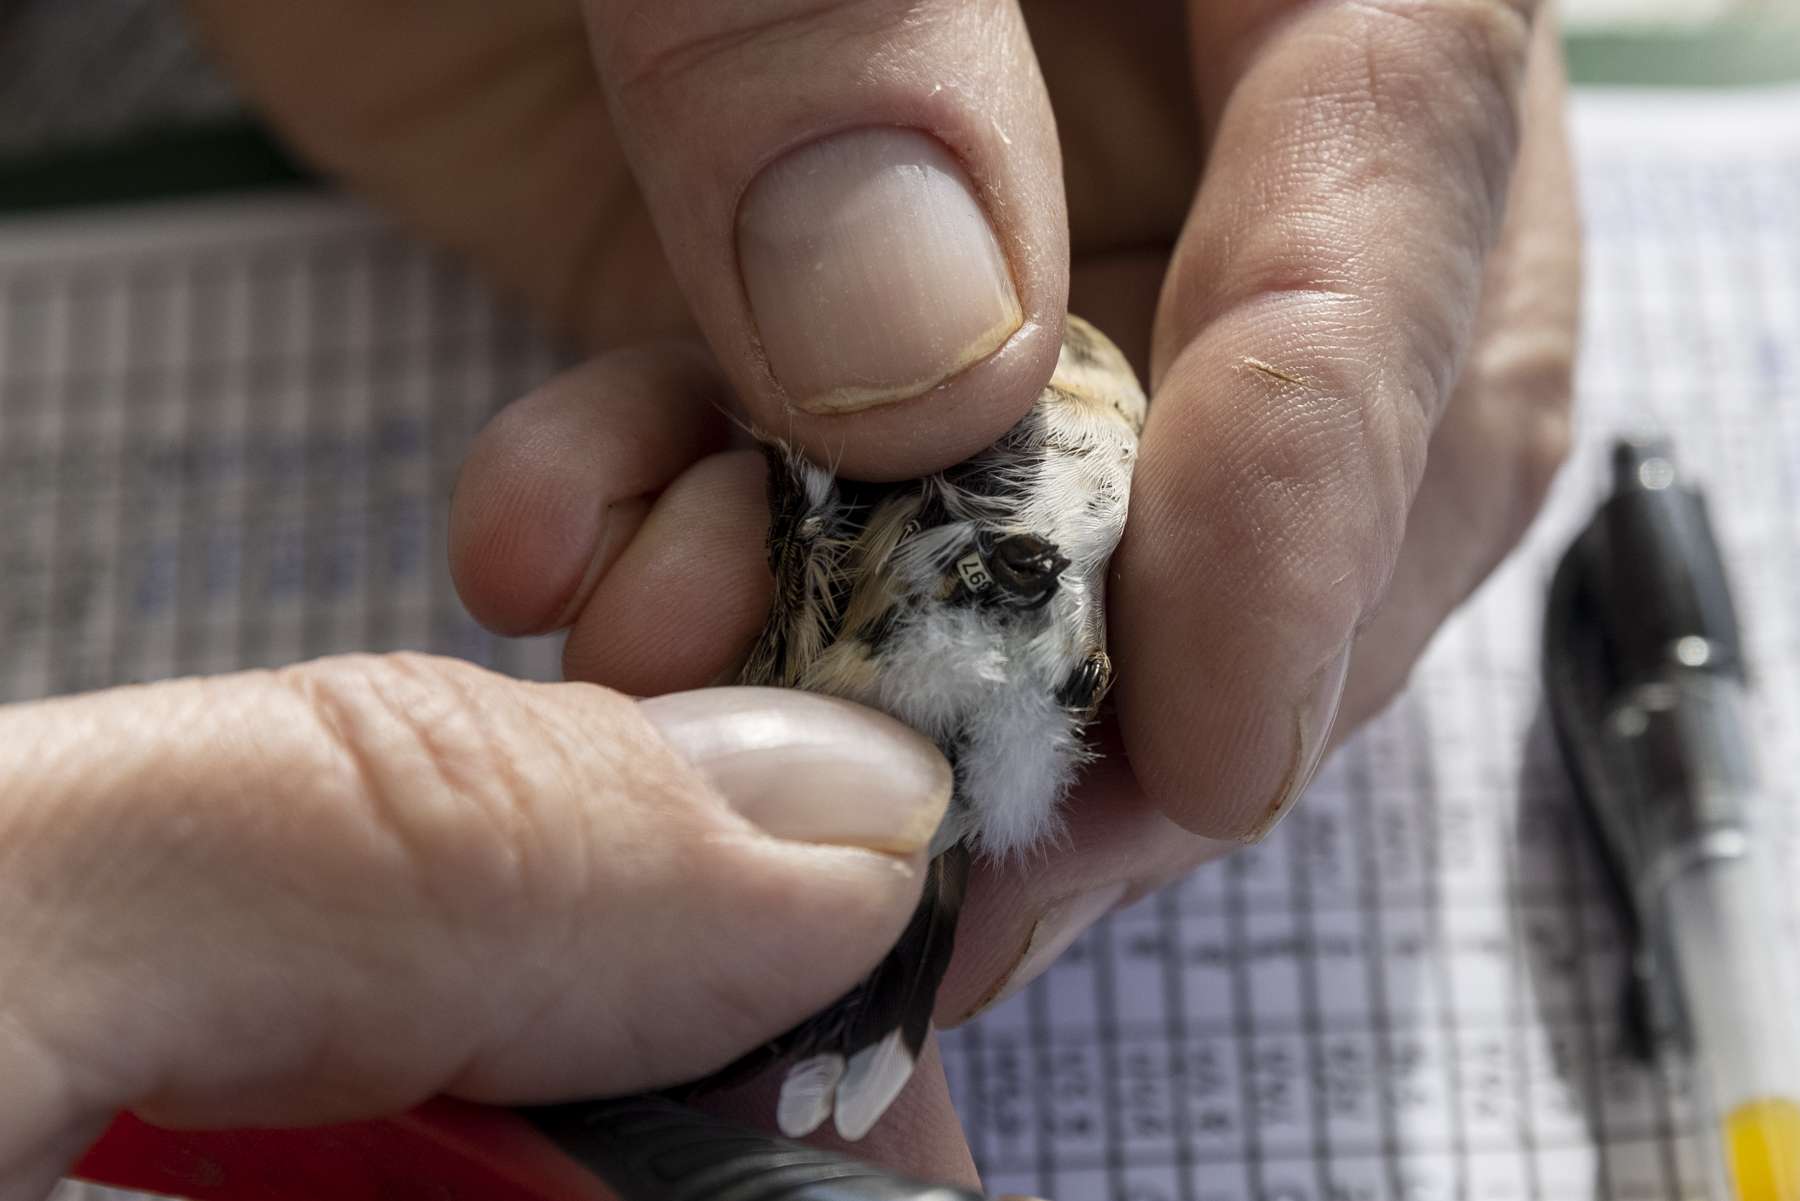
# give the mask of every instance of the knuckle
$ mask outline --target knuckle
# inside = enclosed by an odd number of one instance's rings
[[[1519,142],[1521,123],[1520,99],[1531,37],[1532,5],[1504,0],[1457,0],[1451,3],[1412,4],[1406,0],[1358,0],[1346,6],[1337,71],[1321,72],[1318,90],[1340,122],[1362,131],[1367,146],[1392,145],[1397,130],[1402,144],[1427,137],[1435,154],[1412,169],[1441,174],[1446,164],[1479,185],[1469,196],[1484,244],[1498,226]],[[1361,167],[1364,172],[1401,169],[1379,153]]]
[[[1522,74],[1537,5],[1536,0],[1434,0],[1430,4],[1411,0],[1356,0],[1346,8],[1360,20],[1360,30],[1366,45],[1392,47],[1403,59],[1424,52],[1419,64],[1434,70],[1452,68],[1483,74],[1495,81],[1516,81]]]
[[[1397,431],[1396,410],[1349,387],[1321,396],[1255,446],[1236,472],[1227,509],[1241,541],[1258,555],[1262,594],[1280,598],[1307,627],[1333,629],[1345,634],[1378,604],[1397,555],[1415,474]]]
[[[758,61],[772,47],[833,33],[840,34],[894,21],[917,4],[907,0],[785,0],[745,5],[693,0],[673,5],[664,0],[618,0],[604,5],[595,32],[604,80],[609,91],[627,106],[725,66]]]
[[[1302,377],[1313,371],[1329,381],[1321,390],[1339,396],[1361,396],[1405,406],[1404,428],[1414,468],[1422,463],[1424,444],[1455,384],[1454,372],[1468,338],[1471,298],[1479,292],[1481,263],[1465,240],[1441,249],[1407,247],[1400,279],[1386,249],[1359,246],[1343,236],[1343,215],[1326,196],[1301,208],[1268,216],[1227,252],[1199,242],[1182,250],[1165,286],[1165,309],[1179,328],[1197,339],[1216,325],[1236,341],[1271,346],[1265,357],[1278,365],[1291,360]],[[1386,379],[1370,379],[1370,364],[1394,364]]]
[[[29,988],[9,997],[0,1026],[0,1062],[7,1064],[7,1086],[32,1099],[30,1109],[23,1112],[26,1132],[32,1130],[33,1119],[44,1133],[80,1127],[92,1112],[112,1109],[117,1097],[134,1095],[132,1090],[142,1088],[144,1071],[109,1062],[107,1056],[82,1047],[93,1040],[77,1037],[69,1027],[79,1025],[65,1007],[51,1002],[37,1007],[40,997],[57,995],[53,989]]]
[[[1567,459],[1572,446],[1573,432],[1572,414],[1567,404],[1528,411],[1524,415],[1520,449],[1517,459],[1513,506],[1508,529],[1507,546],[1521,538],[1539,511],[1551,485]]]
[[[1525,473],[1525,487],[1534,502],[1542,499],[1554,478],[1566,462],[1572,449],[1573,437],[1572,414],[1566,405],[1533,414],[1528,420],[1530,430],[1522,463]]]
[[[397,859],[428,900],[459,922],[479,915],[484,921],[515,912],[548,882],[567,875],[542,869],[561,860],[552,831],[545,829],[542,790],[520,770],[521,748],[506,736],[521,724],[490,684],[490,674],[470,664],[416,653],[336,657],[277,673],[277,679],[299,697],[324,738],[328,760],[324,801],[349,827],[349,838],[373,849],[377,862]]]
[[[1483,415],[1479,420],[1498,465],[1509,474],[1497,533],[1508,547],[1527,529],[1571,449],[1573,393],[1576,350],[1573,329],[1520,330],[1495,338],[1470,366],[1466,396],[1459,395],[1453,403],[1475,405]]]
[[[1221,537],[1253,559],[1260,594],[1283,597],[1304,609],[1307,624],[1327,623],[1345,635],[1379,603],[1399,552],[1411,503],[1422,478],[1438,406],[1439,380],[1423,369],[1396,370],[1346,350],[1352,335],[1329,332],[1357,322],[1365,307],[1338,296],[1306,298],[1290,292],[1264,297],[1265,303],[1282,307],[1283,319],[1272,324],[1250,313],[1246,329],[1225,335],[1240,346],[1265,341],[1264,329],[1305,328],[1318,334],[1309,347],[1270,362],[1240,357],[1232,392],[1231,439],[1225,448]],[[1221,416],[1212,405],[1195,406],[1193,420],[1216,427]]]

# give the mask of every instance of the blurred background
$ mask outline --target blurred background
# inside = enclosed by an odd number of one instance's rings
[[[175,0],[0,0],[0,211],[162,194],[172,190],[289,182],[305,173],[250,123],[227,85],[194,44]],[[1759,82],[1793,77],[1800,63],[1800,0],[1565,0],[1560,6],[1568,36],[1571,72],[1577,82],[1699,85]]]

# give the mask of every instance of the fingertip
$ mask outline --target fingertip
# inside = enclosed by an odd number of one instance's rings
[[[918,129],[880,124],[837,132],[786,151],[759,172],[741,199],[736,218],[738,260],[764,360],[791,405],[814,414],[850,413],[922,394],[990,355],[1021,327],[1023,316],[1012,268],[964,166],[940,139]]]
[[[575,368],[500,411],[472,443],[452,497],[448,544],[452,578],[461,600],[478,621],[499,633],[516,636],[547,632],[566,625],[635,534],[661,487],[696,459],[727,444],[729,431],[719,406],[722,385],[702,354],[692,348],[670,345],[615,353]]]
[[[790,841],[859,847],[909,858],[921,857],[942,821],[953,790],[952,768],[935,743],[889,715],[843,699],[789,688],[725,686],[664,694],[641,701],[638,709],[684,757],[698,764],[737,812],[768,833]]]
[[[564,453],[555,409],[538,394],[502,410],[477,436],[463,465],[451,501],[448,540],[451,576],[460,598],[476,620],[503,636],[523,636],[552,628],[556,615],[576,597],[591,563],[603,570],[602,539],[608,525],[609,507],[576,472],[576,458]]]
[[[765,551],[768,521],[765,460],[754,451],[715,454],[697,463],[672,482],[655,503],[627,547],[575,617],[564,650],[564,670],[568,678],[600,682],[635,695],[651,695],[716,683],[748,650],[767,617],[772,588]]]
[[[1066,264],[1048,264],[1004,247],[965,164],[939,137],[922,129],[879,125],[841,131],[788,151],[760,171],[740,202],[737,217],[738,260],[750,306],[758,363],[769,387],[748,392],[746,403],[764,424],[777,417],[784,437],[855,478],[902,478],[944,468],[987,446],[1022,417],[1054,371],[1066,308]],[[1061,270],[1050,298],[1040,278],[1048,270]],[[1015,278],[1030,272],[1029,311]]]
[[[587,0],[591,38],[613,117],[682,288],[754,424],[856,478],[894,480],[942,469],[992,442],[1028,410],[1054,368],[1068,292],[1068,226],[1054,119],[1024,21],[1013,0],[935,0],[767,12],[728,5],[687,6],[649,23],[629,4]]]
[[[1174,823],[1189,834],[1238,844],[1259,842],[1285,816],[1308,787],[1329,747],[1345,684],[1352,643],[1333,651],[1324,665],[1307,672],[1298,661],[1256,637],[1246,636],[1253,649],[1239,655],[1226,650],[1183,652],[1162,671],[1139,672],[1135,682],[1122,669],[1116,703],[1134,770],[1146,795]],[[1211,677],[1202,689],[1191,686],[1197,663],[1205,663]],[[1270,669],[1266,675],[1258,668],[1257,651]],[[1170,653],[1167,645],[1148,651]]]
[[[1166,368],[1150,413],[1132,493],[1132,516],[1117,552],[1113,613],[1120,676],[1115,695],[1126,744],[1141,783],[1180,826],[1207,837],[1252,842],[1267,832],[1309,781],[1335,712],[1346,647],[1384,595],[1406,521],[1422,421],[1410,409],[1398,420],[1387,415],[1396,388],[1385,372],[1352,355],[1359,323],[1356,307],[1324,297],[1266,297],[1218,315]]]

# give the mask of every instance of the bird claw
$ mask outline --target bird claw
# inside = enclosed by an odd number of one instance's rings
[[[1081,714],[1086,722],[1095,718],[1112,681],[1112,668],[1109,657],[1104,649],[1094,648],[1070,675],[1058,694],[1058,701],[1063,707]]]

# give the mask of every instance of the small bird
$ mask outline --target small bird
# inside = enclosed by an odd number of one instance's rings
[[[1123,529],[1146,396],[1120,350],[1088,322],[1069,316],[1055,374],[1025,417],[990,448],[941,473],[883,485],[845,481],[778,442],[765,442],[771,522],[767,551],[776,586],[772,613],[740,676],[740,683],[791,687],[835,695],[882,710],[931,738],[955,768],[953,801],[933,840],[923,897],[899,942],[874,972],[835,1004],[719,1074],[732,1079],[790,1059],[776,1111],[782,1134],[800,1138],[832,1118],[840,1136],[854,1141],[868,1132],[908,1081],[929,1030],[937,990],[947,967],[971,858],[1014,859],[1059,834],[1059,807],[1087,753],[1081,740],[1112,680],[1105,638],[1104,594],[1108,562]]]

